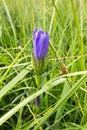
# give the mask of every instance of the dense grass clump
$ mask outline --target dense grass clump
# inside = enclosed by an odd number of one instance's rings
[[[87,30],[87,2],[84,0],[41,0],[1,0],[0,3],[0,130],[6,130],[4,129],[13,130],[74,130],[86,130],[87,128],[87,73],[86,68],[87,70]],[[37,75],[33,68],[32,63],[32,54],[33,50],[32,39],[32,32],[37,28],[49,32],[50,38],[50,42],[48,54],[46,58],[47,63],[46,68],[43,74],[39,78],[39,83],[37,86],[37,81],[36,79]],[[39,107],[35,105],[35,101],[38,96],[41,98]]]

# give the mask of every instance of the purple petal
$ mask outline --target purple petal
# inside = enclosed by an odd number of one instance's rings
[[[48,50],[49,40],[49,36],[47,32],[45,33],[44,34],[40,40],[41,45],[39,53],[41,59],[44,59],[46,57]]]
[[[38,33],[35,40],[35,48],[36,46],[35,51],[34,53],[36,58],[39,59],[40,58],[39,54],[41,43],[40,44],[41,35],[42,35],[38,30]]]

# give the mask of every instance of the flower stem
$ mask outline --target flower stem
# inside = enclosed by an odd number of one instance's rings
[[[36,78],[37,92],[41,87],[41,75],[37,75]],[[40,96],[39,96],[38,97],[37,96],[35,100],[35,104],[38,108],[40,105]]]

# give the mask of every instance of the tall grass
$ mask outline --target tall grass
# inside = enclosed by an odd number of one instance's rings
[[[87,70],[86,72],[87,64],[86,65],[87,57],[87,42],[86,44],[87,38],[86,39],[87,27],[86,28],[87,21],[87,2],[84,0],[54,0],[41,0],[7,0],[1,0],[0,3],[0,130],[8,129],[11,130],[44,130],[78,130],[87,130],[87,84],[86,86],[87,78]],[[39,28],[49,32],[50,36],[50,43],[48,55],[48,63],[47,68],[41,79],[42,84],[41,85],[42,87],[37,91],[35,80],[36,75],[33,70],[32,65],[32,60],[31,56],[32,52],[32,32],[37,28]],[[41,99],[40,105],[38,108],[35,104],[35,98],[40,95]]]

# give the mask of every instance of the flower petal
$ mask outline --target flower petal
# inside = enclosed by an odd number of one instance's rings
[[[48,50],[49,40],[49,36],[47,32],[45,33],[44,34],[40,40],[41,45],[39,53],[41,59],[44,59],[46,57]]]

